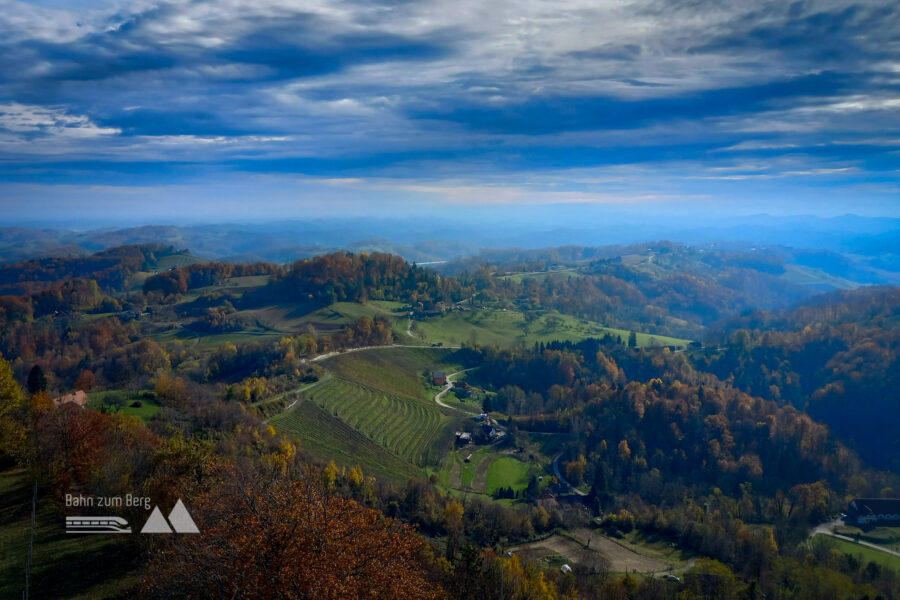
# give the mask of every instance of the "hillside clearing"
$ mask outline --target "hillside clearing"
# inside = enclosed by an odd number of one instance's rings
[[[675,563],[668,563],[653,557],[640,554],[593,530],[587,529],[580,529],[562,534],[555,534],[544,540],[520,545],[510,550],[529,559],[553,564],[553,558],[557,556],[563,557],[572,564],[590,564],[598,555],[609,561],[609,571],[615,573],[635,572],[640,573],[658,573],[675,567]]]
[[[822,534],[817,534],[813,539],[818,543],[822,543],[830,545],[841,552],[859,558],[863,564],[872,562],[896,571],[900,571],[900,557],[849,541]]]
[[[509,346],[520,343],[533,344],[537,342],[568,341],[576,342],[588,338],[599,338],[608,335],[627,341],[630,331],[607,327],[594,322],[553,311],[525,312],[518,310],[486,309],[480,310],[454,311],[438,317],[432,317],[415,322],[413,333],[426,343],[442,343],[448,345],[455,345],[465,342],[473,342],[490,345]],[[690,340],[638,332],[637,337],[638,346],[653,346],[668,345],[685,347]]]

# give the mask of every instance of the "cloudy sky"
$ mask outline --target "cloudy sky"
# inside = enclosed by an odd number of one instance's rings
[[[45,0],[29,3],[0,0],[0,208],[6,221],[120,215],[152,220],[358,214],[584,204],[660,212],[900,215],[900,5],[893,1],[573,0],[281,0],[171,1]]]

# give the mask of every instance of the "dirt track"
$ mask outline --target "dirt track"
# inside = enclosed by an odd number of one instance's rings
[[[560,554],[573,563],[583,562],[590,552],[599,553],[610,561],[610,572],[629,572],[654,573],[668,570],[669,565],[663,561],[641,555],[609,539],[587,529],[581,529],[570,532],[578,541],[569,537],[556,534],[544,540],[521,545],[511,550],[531,560],[538,560],[547,555]],[[583,546],[590,540],[590,551]]]

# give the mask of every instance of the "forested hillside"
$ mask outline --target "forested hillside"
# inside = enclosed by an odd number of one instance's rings
[[[872,465],[900,470],[900,444],[895,427],[900,420],[900,404],[897,400],[900,368],[900,292],[895,286],[838,293],[819,298],[790,311],[779,313],[752,313],[729,324],[727,342],[723,351],[697,360],[697,367],[728,380],[739,389],[798,407],[831,427],[835,434],[860,452]]]
[[[37,478],[44,515],[65,514],[59,500],[70,490],[100,496],[139,490],[164,505],[186,497],[204,534],[180,546],[125,538],[114,550],[132,558],[128,578],[108,577],[124,594],[163,599],[181,591],[238,590],[241,597],[353,597],[365,589],[387,598],[820,598],[823,580],[843,598],[900,598],[900,580],[888,562],[865,562],[808,538],[810,528],[828,520],[855,497],[892,496],[900,486],[895,433],[900,295],[894,287],[874,287],[810,297],[814,290],[786,279],[783,258],[649,243],[645,246],[561,253],[576,264],[481,264],[463,272],[441,274],[386,254],[330,254],[288,264],[204,262],[162,247],[127,248],[87,257],[10,265],[0,307],[0,451],[10,482]],[[608,548],[625,547],[658,567],[639,577],[610,571],[608,556],[576,541],[585,535]],[[533,562],[525,550],[550,545],[577,568],[563,574],[552,551]],[[682,555],[678,579],[664,579],[661,559],[675,550]],[[89,393],[87,409],[50,400],[74,389]],[[51,567],[36,585],[50,597],[62,597]],[[437,383],[434,372],[447,370],[467,385]],[[456,336],[456,345],[428,340],[435,335]],[[665,337],[666,332],[689,332],[694,340]],[[461,448],[453,433],[473,433]]]

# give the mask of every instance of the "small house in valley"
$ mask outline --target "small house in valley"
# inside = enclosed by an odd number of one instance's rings
[[[85,406],[89,399],[86,393],[81,390],[79,390],[72,393],[53,398],[53,401],[56,406],[60,406],[71,403],[81,407]]]

